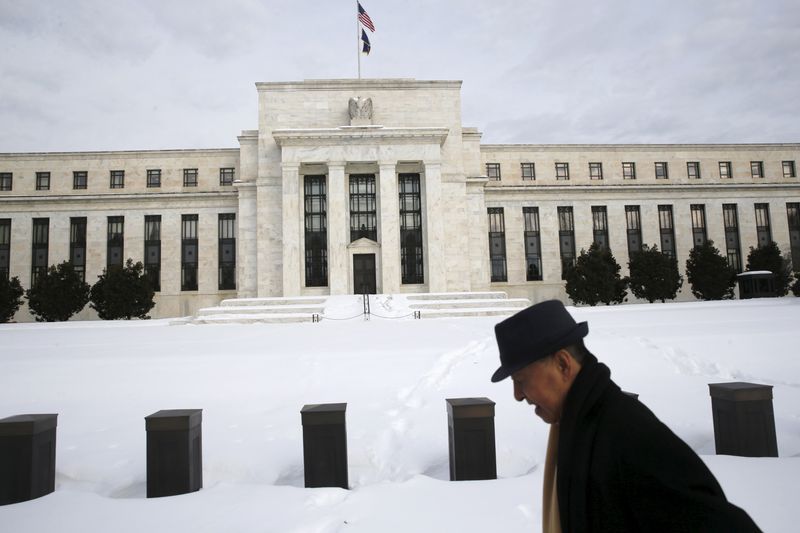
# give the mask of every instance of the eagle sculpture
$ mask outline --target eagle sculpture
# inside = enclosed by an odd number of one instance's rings
[[[349,115],[351,119],[372,119],[372,102],[371,98],[351,97],[349,100]]]

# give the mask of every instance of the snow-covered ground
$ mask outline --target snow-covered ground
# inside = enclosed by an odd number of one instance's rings
[[[0,325],[0,418],[22,413],[59,413],[56,493],[30,502],[0,507],[1,532],[282,532],[535,531],[539,529],[542,466],[548,429],[527,406],[513,401],[510,383],[491,384],[488,378],[499,363],[492,329],[498,318],[322,321],[314,324],[171,326],[165,321]],[[797,531],[796,487],[800,474],[800,356],[797,350],[800,298],[571,309],[578,320],[589,320],[588,347],[612,368],[612,378],[625,390],[633,392],[704,458],[732,501],[747,510],[765,531]],[[145,417],[159,409],[203,408],[203,489],[195,494],[149,500],[145,498]],[[746,380],[773,386],[779,458],[750,459],[715,455],[708,383]],[[449,482],[446,398],[484,396],[496,401],[497,481]],[[306,403],[346,402],[350,489],[303,489],[301,408]],[[328,316],[351,316],[360,310],[360,297],[339,297]],[[372,306],[391,316],[392,301],[379,296]]]

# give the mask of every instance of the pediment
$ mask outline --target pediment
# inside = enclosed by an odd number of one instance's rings
[[[380,249],[380,244],[377,242],[365,237],[363,237],[350,243],[347,247],[348,249],[359,250],[376,250]]]

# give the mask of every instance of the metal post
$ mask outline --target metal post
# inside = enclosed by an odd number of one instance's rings
[[[719,454],[752,457],[778,457],[776,434],[772,398],[772,386],[741,382],[709,384],[712,406],[716,453]]]
[[[446,400],[448,413],[449,457],[451,481],[497,479],[494,421],[494,409],[495,403],[487,398],[459,398]]]
[[[201,432],[202,416],[202,409],[187,409],[183,410],[162,410],[145,417],[147,436],[147,498],[184,494],[197,491],[202,488],[202,436]]]
[[[346,403],[337,403],[333,404],[315,404],[305,405],[301,411],[301,418],[303,429],[303,450],[305,487],[333,487],[348,488],[348,471],[346,425],[345,421]]]
[[[26,414],[0,419],[0,505],[11,504],[31,500],[53,492],[55,476],[57,414]]]

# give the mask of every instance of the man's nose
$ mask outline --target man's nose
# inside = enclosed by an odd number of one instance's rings
[[[523,401],[525,398],[520,385],[516,382],[514,382],[514,396],[517,401]]]

